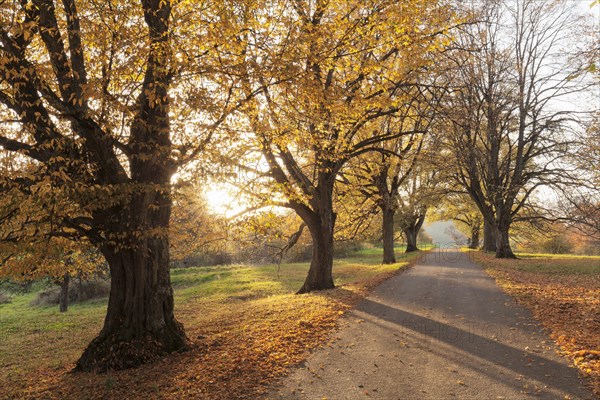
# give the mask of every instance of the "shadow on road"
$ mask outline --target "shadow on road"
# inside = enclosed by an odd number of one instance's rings
[[[452,362],[475,370],[495,380],[501,380],[505,384],[511,384],[505,380],[507,376],[498,374],[498,370],[489,369],[490,364],[510,370],[523,377],[535,380],[549,387],[558,388],[576,397],[581,396],[580,392],[575,391],[561,385],[562,378],[571,378],[576,374],[572,368],[542,356],[497,341],[486,336],[496,337],[500,339],[506,339],[510,336],[513,341],[519,343],[519,336],[528,334],[528,332],[512,332],[508,334],[494,324],[467,325],[466,329],[451,325],[380,303],[369,299],[364,299],[357,308],[357,312],[368,314],[374,318],[367,322],[377,324],[376,319],[382,319],[396,325],[400,329],[395,329],[399,338],[413,339],[429,351],[445,358],[454,358]],[[449,353],[447,347],[437,350],[444,345],[452,346],[456,351]],[[511,385],[517,388],[521,388],[518,381]],[[468,358],[470,357],[479,358],[480,362]],[[443,345],[435,346],[436,342]],[[481,362],[484,359],[490,363]]]

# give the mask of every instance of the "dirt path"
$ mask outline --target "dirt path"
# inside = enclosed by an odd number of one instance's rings
[[[482,269],[469,261],[466,253],[447,250],[429,254],[414,268],[387,281],[345,318],[333,344],[313,353],[302,368],[297,369],[277,388],[266,397],[272,399],[484,399],[591,399],[591,392],[583,388],[577,372],[555,353],[555,348],[548,337],[532,319],[530,313],[501,291]]]

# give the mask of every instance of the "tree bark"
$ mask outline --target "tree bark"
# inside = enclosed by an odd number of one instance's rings
[[[484,232],[483,245],[482,250],[485,252],[496,252],[496,241],[493,224],[484,219]]]
[[[496,258],[505,258],[516,259],[517,257],[513,252],[510,245],[509,232],[509,226],[505,225],[499,225],[496,229],[495,235],[496,239]]]
[[[67,312],[68,308],[68,298],[69,290],[70,274],[66,272],[60,284],[59,305],[59,311],[62,312]]]
[[[471,228],[471,238],[469,248],[471,249],[475,249],[479,248],[480,234],[480,232],[481,228],[480,223],[474,223],[472,227]]]
[[[423,214],[415,217],[410,224],[403,226],[403,233],[405,234],[407,245],[405,252],[412,252],[421,250],[417,246],[417,240],[418,234],[423,224],[425,219],[425,215]]]
[[[334,286],[332,271],[333,263],[333,234],[327,229],[317,227],[315,233],[310,229],[313,242],[311,264],[306,278],[302,287],[298,290],[297,294],[301,294],[321,290],[332,289]]]
[[[310,231],[312,242],[312,256],[310,268],[304,283],[302,287],[298,290],[297,294],[301,294],[309,292],[334,288],[333,276],[332,272],[333,266],[334,229],[336,218],[336,214],[333,209],[333,189],[335,182],[336,173],[328,171],[319,173],[318,184],[316,187],[316,193],[310,201],[312,209],[301,204],[297,204],[296,211],[306,224]]]
[[[392,264],[396,262],[394,251],[394,216],[395,210],[391,208],[385,207],[381,207],[382,211],[382,217],[383,251],[383,264]]]
[[[89,344],[75,367],[76,371],[102,371],[124,369],[138,366],[166,354],[187,349],[187,340],[182,326],[174,317],[173,291],[171,286],[169,272],[169,241],[167,235],[145,235],[136,230],[127,233],[120,247],[109,243],[100,247],[109,265],[111,276],[111,289],[104,325],[98,337]],[[144,213],[148,207],[138,209],[132,206],[131,214],[155,214],[146,219],[148,231],[161,225],[167,226],[170,212],[170,200],[158,211]],[[164,196],[157,192],[158,197]]]
[[[420,250],[417,246],[417,238],[418,232],[419,231],[414,228],[409,228],[404,231],[406,237],[407,245],[405,252],[412,252]]]

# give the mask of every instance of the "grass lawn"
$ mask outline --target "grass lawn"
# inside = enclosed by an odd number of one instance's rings
[[[308,350],[324,345],[338,318],[364,296],[371,288],[418,258],[420,253],[405,255],[398,250],[398,264],[381,265],[382,249],[374,248],[356,252],[350,257],[337,259],[334,264],[334,278],[337,289],[299,296],[292,294],[301,286],[308,268],[308,263],[256,266],[239,265],[174,269],[171,276],[174,288],[177,318],[183,323],[192,344],[191,351],[171,355],[158,362],[135,369],[104,374],[68,374],[85,347],[99,332],[106,308],[106,298],[70,305],[68,313],[58,313],[58,306],[46,307],[29,305],[36,293],[12,296],[11,303],[0,305],[0,398],[90,399],[155,398],[253,398],[275,379],[285,374],[289,366],[302,362]]]
[[[517,254],[518,260],[499,260],[490,254],[474,251],[470,254],[474,261],[484,266],[489,274],[493,276],[502,288],[531,310],[536,318],[549,330],[552,337],[560,346],[564,355],[568,357],[588,379],[596,396],[600,397],[600,257],[538,254]]]

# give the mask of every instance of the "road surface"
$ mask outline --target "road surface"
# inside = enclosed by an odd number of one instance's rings
[[[268,399],[498,399],[593,399],[591,392],[584,388],[576,370],[568,366],[566,360],[557,355],[555,346],[527,310],[517,305],[514,300],[503,293],[481,268],[470,261],[468,254],[453,250],[442,250],[426,254],[414,268],[385,282],[343,319],[340,330],[335,333],[333,343],[312,353],[301,367],[295,370],[267,395]]]

